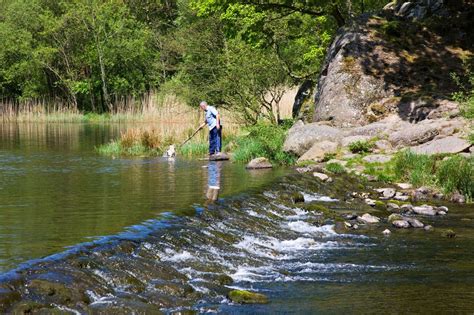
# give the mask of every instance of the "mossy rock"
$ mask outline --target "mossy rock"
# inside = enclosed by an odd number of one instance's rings
[[[44,307],[45,307],[45,305],[32,301],[21,301],[13,306],[10,310],[11,315],[12,314],[27,314],[35,312],[40,309]]]
[[[235,303],[246,304],[265,304],[269,302],[268,298],[264,295],[259,293],[252,292],[244,290],[233,290],[228,293],[228,297],[231,301]]]
[[[218,275],[216,279],[216,282],[221,285],[229,285],[233,283],[233,279],[229,276],[225,274],[220,274],[222,275]]]
[[[374,208],[381,210],[385,210],[386,208],[386,204],[383,202],[379,200],[375,200],[375,204]]]
[[[41,295],[46,296],[56,302],[61,303],[67,303],[73,301],[82,301],[88,303],[90,302],[88,297],[78,288],[73,285],[69,286],[65,284],[58,282],[54,282],[42,279],[33,279],[28,285],[29,288],[36,293]]]
[[[8,308],[17,301],[21,300],[21,296],[19,292],[13,291],[8,288],[2,288],[0,285],[0,313],[4,313],[6,310]]]
[[[298,192],[286,192],[280,195],[283,200],[289,201],[293,203],[303,203],[304,201],[304,197],[302,193]]]
[[[448,238],[454,238],[456,237],[456,233],[452,230],[451,229],[447,229],[447,230],[442,231],[442,236]]]
[[[312,203],[311,203],[304,206],[304,210],[312,212],[322,212],[323,214],[327,214],[331,211],[328,208],[320,204]]]

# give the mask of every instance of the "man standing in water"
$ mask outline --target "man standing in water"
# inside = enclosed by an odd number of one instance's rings
[[[217,154],[221,153],[222,139],[222,128],[219,114],[216,108],[207,104],[207,102],[203,101],[200,103],[200,107],[205,113],[205,122],[199,127],[202,128],[207,124],[209,129],[209,153],[210,157]]]

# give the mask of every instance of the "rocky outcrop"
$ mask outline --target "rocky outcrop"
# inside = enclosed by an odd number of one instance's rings
[[[315,104],[314,121],[328,121],[335,126],[341,127],[366,125],[393,114],[397,115],[406,121],[414,123],[428,119],[438,119],[444,117],[454,117],[459,115],[459,105],[451,100],[451,94],[458,89],[448,74],[454,72],[462,73],[462,55],[472,49],[472,30],[473,24],[471,16],[474,7],[468,3],[458,5],[459,1],[427,0],[417,0],[409,2],[397,1],[386,6],[383,12],[376,16],[362,16],[352,26],[340,29],[329,49],[319,78],[315,95]],[[426,24],[413,22],[413,20],[427,20]]]
[[[313,144],[313,146],[298,159],[299,162],[306,161],[318,161],[316,162],[322,161],[327,154],[331,154],[336,152],[338,148],[338,144],[334,142],[325,140],[323,141],[317,142]]]
[[[308,150],[318,141],[326,140],[336,142],[342,137],[342,131],[337,128],[316,123],[305,124],[301,121],[299,121],[288,131],[288,135],[284,144],[283,149],[285,152],[289,152],[301,156]]]

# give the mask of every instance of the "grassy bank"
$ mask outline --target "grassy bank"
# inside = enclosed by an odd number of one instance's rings
[[[294,164],[296,158],[289,154],[285,153],[282,149],[286,134],[289,124],[281,126],[276,126],[269,124],[258,124],[254,126],[243,128],[230,128],[225,126],[223,130],[223,151],[231,154],[233,161],[240,163],[245,163],[256,157],[266,157],[275,164],[286,165]],[[192,129],[178,136],[167,136],[153,129],[138,129],[134,128],[122,133],[121,137],[97,148],[98,152],[104,155],[109,155],[116,156],[123,155],[140,156],[145,155],[149,156],[160,155],[167,149],[170,144],[178,144],[184,140],[190,133]],[[192,140],[184,145],[176,147],[179,156],[187,158],[198,158],[206,156],[208,152],[208,145],[207,130],[202,130],[197,138]]]
[[[404,150],[395,154],[393,158],[387,163],[368,163],[363,161],[362,156],[348,160],[347,168],[351,168],[359,166],[364,166],[363,174],[374,176],[379,181],[388,183],[405,182],[410,183],[416,187],[426,186],[442,192],[447,195],[458,192],[464,195],[468,201],[472,201],[474,197],[474,158],[457,155],[435,155],[431,156],[420,154],[416,154],[408,150]]]

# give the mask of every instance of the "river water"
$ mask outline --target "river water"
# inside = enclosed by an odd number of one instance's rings
[[[474,309],[474,210],[472,206],[461,207],[449,204],[450,211],[446,217],[419,218],[435,227],[434,231],[414,230],[395,231],[387,238],[380,233],[388,223],[353,231],[345,230],[338,223],[341,214],[371,211],[365,204],[349,197],[351,192],[366,189],[350,178],[340,177],[330,184],[321,184],[311,177],[294,174],[288,170],[249,172],[229,162],[171,161],[160,158],[106,158],[97,155],[92,148],[117,135],[124,126],[64,125],[2,125],[0,136],[0,273],[0,311],[29,312],[49,312],[53,309],[68,313],[203,313],[212,312],[238,314],[361,313],[472,313]],[[268,296],[271,303],[263,305],[239,305],[231,303],[226,297],[228,290],[237,288],[258,291]],[[220,186],[217,202],[208,201],[209,186]],[[304,202],[294,204],[289,196],[296,192],[303,193]],[[447,227],[456,231],[456,238],[446,238],[442,233]],[[324,207],[329,211],[311,211],[315,206]],[[388,213],[375,210],[374,215],[386,217]]]

